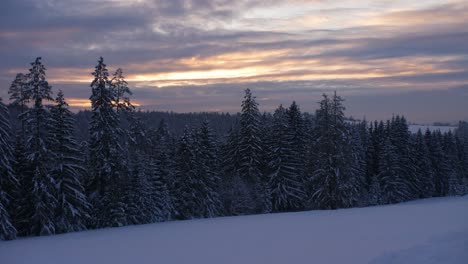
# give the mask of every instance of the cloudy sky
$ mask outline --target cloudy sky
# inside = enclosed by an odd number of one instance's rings
[[[87,106],[92,72],[99,56],[103,56],[111,72],[121,66],[134,93],[134,100],[144,109],[186,111],[239,111],[244,88],[251,87],[259,102],[261,110],[270,111],[280,104],[289,104],[293,100],[297,101],[305,111],[314,111],[322,93],[336,91],[345,97],[348,115],[370,119],[388,118],[393,114],[405,114],[412,122],[453,121],[468,118],[468,2],[463,0],[267,0],[263,1],[235,0],[2,0],[0,15],[0,97],[7,97],[7,90],[16,73],[26,72],[35,57],[40,56],[48,69],[47,76],[54,89],[62,89],[74,108]]]

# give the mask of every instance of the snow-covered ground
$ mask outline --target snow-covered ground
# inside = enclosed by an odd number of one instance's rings
[[[424,125],[409,125],[409,129],[411,133],[417,133],[419,129],[420,131],[421,129],[422,133],[425,133],[428,128],[431,132],[436,131],[440,131],[441,133],[445,133],[450,131],[454,132],[457,127],[455,126],[442,126]]]
[[[350,264],[377,263],[468,264],[468,196],[462,197],[438,198],[415,201],[397,205],[329,211],[317,211],[209,219],[171,222],[84,232],[0,242],[0,263],[5,264],[26,263],[53,264],[132,263],[138,264],[153,263],[217,263],[345,263]]]

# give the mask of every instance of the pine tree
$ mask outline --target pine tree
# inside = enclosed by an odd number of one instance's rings
[[[119,67],[113,75],[113,79],[112,77],[111,84],[112,90],[114,94],[114,106],[117,110],[117,112],[124,111],[132,111],[135,107],[131,104],[129,96],[133,94],[132,93],[129,88],[124,76],[123,75],[123,70]]]
[[[195,138],[196,142],[196,149],[198,150],[195,157],[197,164],[197,176],[203,188],[200,192],[201,196],[203,213],[203,217],[214,217],[220,215],[220,211],[221,203],[218,192],[220,179],[218,175],[217,143],[212,131],[207,120],[206,119],[198,130]]]
[[[270,143],[269,164],[270,169],[269,180],[271,191],[273,211],[285,211],[298,210],[302,208],[305,198],[305,192],[300,170],[301,166],[297,150],[293,144],[295,137],[295,130],[289,126],[291,121],[285,109],[280,105],[276,110],[273,116],[272,139]]]
[[[149,165],[147,169],[148,180],[151,186],[152,199],[157,209],[155,212],[156,221],[164,221],[172,219],[176,214],[174,206],[174,198],[176,194],[175,183],[176,185],[175,173],[176,169],[175,164],[175,146],[173,137],[164,119],[162,119],[157,129],[151,138],[152,142],[152,148],[149,149],[150,157]]]
[[[429,158],[429,152],[421,130],[418,130],[414,140],[413,147],[413,162],[417,169],[416,171],[416,175],[420,184],[419,188],[420,192],[419,194],[419,198],[428,198],[434,196],[434,177],[433,172],[431,169],[431,164]]]
[[[11,138],[11,131],[9,119],[9,113],[7,108],[3,103],[0,97],[0,240],[8,240],[16,238],[17,232],[12,223],[10,205],[11,200],[14,189],[16,189],[18,182],[14,174],[12,165],[13,159],[13,150]]]
[[[450,169],[442,147],[442,137],[439,132],[435,132],[431,133],[428,129],[425,134],[425,139],[429,152],[429,158],[431,165],[431,169],[434,174],[434,196],[445,196],[448,194],[449,188],[448,180],[450,172],[449,171]]]
[[[356,175],[353,171],[354,161],[350,152],[349,139],[349,132],[344,121],[344,107],[342,104],[343,99],[335,94],[331,99],[327,95],[323,95],[324,99],[320,103],[320,109],[317,110],[316,115],[315,141],[314,145],[315,151],[314,162],[311,182],[312,186],[311,206],[323,209],[333,209],[352,206],[356,198],[348,193],[349,190],[356,190],[360,187],[353,185],[359,182],[354,179]]]
[[[407,200],[410,195],[410,191],[407,184],[405,179],[403,177],[404,173],[404,169],[400,166],[401,164],[398,159],[398,150],[393,144],[387,136],[383,146],[382,155],[380,159],[380,172],[378,176],[379,177],[380,187],[382,195],[382,201],[384,204],[397,203],[402,202]]]
[[[192,131],[186,128],[177,145],[176,160],[176,170],[175,174],[176,178],[175,187],[176,193],[175,208],[177,212],[177,218],[182,219],[202,218],[202,212],[199,211],[200,197],[196,191],[200,188],[196,173],[197,165],[195,159],[193,136]]]
[[[10,193],[11,199],[14,201],[15,205],[10,211],[15,226],[18,231],[18,235],[22,236],[29,235],[29,226],[30,214],[32,211],[32,207],[31,203],[32,199],[31,193],[32,187],[31,165],[27,160],[25,148],[26,140],[26,117],[25,113],[28,108],[28,104],[31,100],[32,92],[31,86],[29,84],[31,75],[29,74],[18,73],[16,76],[9,89],[11,105],[21,108],[17,117],[20,121],[21,125],[16,133],[15,142],[14,157],[13,170],[18,182],[17,186]]]
[[[16,177],[17,177],[18,183],[16,190],[12,193],[15,205],[12,209],[12,217],[19,236],[25,236],[30,235],[29,230],[30,215],[32,208],[31,202],[32,200],[32,193],[29,191],[32,190],[31,166],[27,158],[24,142],[21,134],[17,134],[15,142],[13,170]]]
[[[23,141],[25,137],[25,120],[21,118],[21,117],[27,109],[31,98],[32,92],[31,88],[28,84],[30,78],[30,74],[17,73],[15,80],[12,83],[9,89],[10,99],[12,106],[17,106],[20,108],[21,130],[19,133],[22,137]]]
[[[443,134],[443,138],[442,147],[444,152],[444,156],[448,165],[447,170],[448,176],[447,174],[448,180],[448,195],[461,195],[463,192],[463,171],[460,165],[458,158],[458,152],[456,142],[453,134],[450,130],[449,132]]]
[[[222,148],[221,155],[222,157],[221,164],[223,175],[221,181],[221,197],[223,205],[223,210],[226,215],[241,215],[250,213],[254,210],[250,191],[245,182],[241,179],[237,169],[240,165],[240,158],[238,142],[239,142],[239,134],[238,125],[234,126],[228,131],[226,141]]]
[[[460,168],[462,169],[463,173],[462,172],[463,177],[462,181],[464,186],[464,193],[467,194],[468,192],[468,122],[460,121],[458,127],[455,132],[456,133],[456,137],[458,153],[459,160],[460,164]]]
[[[270,198],[268,196],[268,191],[266,183],[261,181],[261,165],[262,143],[260,137],[260,127],[259,120],[260,116],[257,103],[254,96],[253,97],[250,89],[246,89],[244,99],[242,103],[242,112],[240,118],[239,143],[238,144],[239,163],[238,172],[240,177],[246,184],[249,188],[250,197],[252,197],[252,206],[256,212],[267,212],[268,210]]]
[[[466,151],[465,145],[466,143],[456,134],[455,139],[455,143],[457,151],[457,161],[459,170],[459,177],[461,177],[461,194],[467,194],[468,192],[468,154]]]
[[[90,99],[92,107],[92,114],[90,126],[90,137],[89,144],[90,164],[92,179],[91,184],[88,188],[89,197],[94,209],[94,226],[121,226],[126,224],[125,219],[125,208],[123,191],[124,169],[123,159],[124,160],[123,150],[119,140],[122,135],[122,132],[119,126],[119,119],[114,107],[114,103],[116,100],[111,84],[108,78],[109,74],[101,56],[93,73],[94,79],[91,84],[92,92]]]
[[[367,147],[367,125],[365,121],[358,124],[348,126],[347,143],[344,149],[345,153],[344,157],[347,161],[347,175],[340,191],[344,194],[342,204],[343,202],[344,207],[352,207],[358,205],[367,205],[366,196],[366,154],[365,150]]]
[[[89,217],[89,207],[80,178],[85,170],[82,166],[83,161],[80,155],[79,147],[74,138],[74,120],[63,95],[62,91],[59,91],[55,100],[55,105],[50,109],[51,114],[50,121],[48,125],[50,133],[49,136],[50,148],[53,153],[55,158],[52,162],[52,173],[56,181],[58,205],[56,212],[56,232],[60,233],[84,230],[86,227],[86,221]]]
[[[126,200],[127,207],[126,208],[127,222],[130,224],[143,224],[156,221],[154,217],[156,209],[151,196],[151,187],[148,181],[148,177],[146,168],[149,166],[149,156],[146,152],[146,146],[150,143],[147,135],[147,131],[140,119],[134,115],[136,113],[129,113],[130,125],[128,133],[129,133],[129,149],[127,158],[129,161],[129,172],[127,181]]]
[[[165,173],[155,160],[151,159],[150,160],[148,165],[145,169],[145,173],[147,177],[147,180],[149,187],[151,202],[153,207],[151,209],[151,216],[152,222],[159,222],[171,220],[171,219],[174,214],[175,208],[174,210],[173,198],[167,183],[162,175]]]
[[[218,192],[218,183],[219,179],[216,173],[217,163],[216,165],[215,146],[214,139],[208,125],[205,121],[201,128],[197,131],[186,129],[178,144],[176,160],[176,209],[178,213],[178,217],[182,219],[187,219],[205,217],[213,217],[219,215],[220,202]]]
[[[29,221],[29,230],[28,234],[37,235],[47,235],[54,234],[56,231],[54,214],[57,207],[57,200],[55,196],[56,190],[56,182],[50,169],[50,162],[54,157],[49,148],[47,140],[50,132],[47,126],[50,120],[47,110],[42,102],[53,100],[51,96],[51,87],[46,80],[46,69],[41,62],[40,56],[32,63],[32,67],[29,71],[29,81],[26,85],[26,90],[31,91],[31,99],[34,105],[21,116],[25,123],[27,135],[25,146],[27,161],[31,167],[31,175],[27,176],[23,181],[32,182],[31,186],[27,185],[27,190],[31,195],[29,203],[30,208],[23,208],[30,214],[27,218]]]
[[[292,152],[294,152],[291,158],[296,165],[297,172],[302,181],[305,179],[305,160],[304,158],[306,154],[307,137],[305,121],[299,107],[294,100],[288,109],[287,109],[286,113],[288,121],[287,138],[290,143]]]
[[[410,151],[411,141],[410,132],[405,118],[397,115],[396,117],[393,117],[388,128],[389,139],[396,149],[398,158],[399,165],[398,166],[402,169],[401,176],[407,186],[409,193],[408,200],[417,198],[420,192],[420,186],[422,185],[417,176],[416,173],[417,168],[414,165],[413,157],[414,157]]]

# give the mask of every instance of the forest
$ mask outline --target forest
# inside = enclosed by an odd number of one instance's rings
[[[468,123],[461,121],[454,132],[426,131],[410,132],[408,122],[404,116],[396,115],[385,121],[351,121],[345,117],[345,100],[336,93],[323,95],[315,113],[304,113],[294,101],[288,106],[279,105],[273,113],[262,113],[252,90],[246,89],[238,114],[211,113],[178,114],[137,111],[131,100],[132,92],[120,68],[111,74],[101,56],[92,74],[93,80],[89,86],[91,110],[72,113],[63,92],[52,88],[46,78],[46,68],[39,58],[32,62],[28,73],[17,73],[9,89],[10,100],[0,100],[0,240],[10,240],[19,237],[48,235],[92,229],[178,220],[279,212],[346,208],[398,203],[423,198],[468,194]]]

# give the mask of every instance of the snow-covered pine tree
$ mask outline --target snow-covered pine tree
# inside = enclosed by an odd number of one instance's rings
[[[456,134],[456,139],[459,159],[460,165],[464,173],[463,174],[464,193],[467,194],[468,192],[468,122],[462,121],[460,121],[458,127],[455,132]]]
[[[465,143],[456,133],[455,138],[455,143],[457,151],[458,165],[459,170],[460,168],[460,173],[462,188],[462,194],[468,194],[468,154],[466,151],[468,148],[465,148],[465,144],[468,144],[468,141]]]
[[[12,222],[12,208],[10,205],[13,194],[17,187],[18,181],[14,174],[12,165],[13,161],[13,149],[11,137],[11,129],[9,119],[9,112],[6,106],[0,97],[0,240],[8,240],[16,238],[17,232]]]
[[[31,91],[32,93],[31,87],[27,85],[29,80],[29,74],[18,73],[15,78],[10,87],[9,90],[11,105],[20,107],[20,115],[24,113],[26,110],[31,97]],[[24,137],[24,132],[25,128],[24,126],[24,122],[22,122],[21,130],[22,130],[20,134]]]
[[[205,217],[213,217],[219,215],[220,205],[218,190],[218,185],[219,179],[216,174],[217,164],[215,150],[216,147],[212,133],[206,121],[198,131],[189,130],[187,127],[178,144],[176,158],[176,209],[178,218],[187,219]]]
[[[262,143],[260,137],[260,125],[259,121],[260,115],[258,108],[258,104],[251,92],[250,89],[246,89],[244,99],[242,103],[242,110],[240,118],[239,143],[238,147],[239,161],[238,173],[242,180],[246,182],[246,186],[249,187],[250,197],[252,197],[252,207],[256,209],[252,213],[267,212],[269,208],[268,200],[270,200],[268,196],[268,191],[266,183],[261,181],[261,165]]]
[[[62,233],[84,230],[86,227],[86,222],[89,217],[90,206],[84,193],[84,189],[80,179],[85,170],[82,166],[82,159],[79,150],[79,146],[74,137],[74,120],[63,95],[63,91],[59,91],[55,100],[55,105],[51,107],[48,128],[50,132],[48,141],[50,149],[54,155],[54,159],[51,163],[51,173],[56,181],[56,192],[58,203],[56,211],[56,233]]]
[[[286,110],[280,105],[275,111],[273,117],[273,123],[271,131],[272,135],[269,149],[269,183],[271,191],[272,205],[274,211],[294,211],[302,208],[305,201],[305,195],[304,184],[301,177],[301,165],[298,154],[298,149],[293,144],[295,137],[295,133],[294,128],[289,127],[291,121]]]
[[[114,96],[114,106],[118,112],[123,111],[132,111],[134,108],[130,101],[130,97],[129,97],[132,93],[128,86],[128,84],[123,74],[123,70],[119,67],[113,75],[111,82],[111,86],[113,90]]]
[[[401,173],[402,173],[401,177],[408,186],[409,193],[408,200],[417,198],[420,191],[421,181],[420,183],[419,179],[416,174],[417,169],[414,165],[413,159],[414,157],[410,151],[411,143],[411,134],[408,128],[408,125],[405,118],[398,116],[392,118],[389,128],[387,126],[389,138],[391,142],[396,149],[398,157],[399,166],[402,170]]]
[[[125,218],[125,208],[123,190],[123,180],[125,170],[123,164],[124,156],[122,147],[119,141],[122,134],[119,124],[119,119],[114,107],[114,103],[116,100],[109,77],[109,73],[102,57],[101,56],[93,73],[94,79],[91,84],[92,94],[90,98],[92,109],[92,113],[89,131],[90,133],[89,146],[90,174],[93,178],[88,189],[89,200],[93,207],[93,216],[95,219],[91,225],[103,227],[110,226],[121,226],[126,224]]]
[[[150,131],[151,145],[148,151],[150,156],[149,166],[147,168],[148,181],[150,181],[152,197],[154,203],[158,209],[158,215],[155,215],[157,221],[164,221],[172,219],[176,214],[174,206],[174,198],[176,194],[175,185],[175,141],[171,133],[165,120],[161,119],[157,129],[153,131]]]
[[[413,154],[413,161],[416,168],[416,176],[419,180],[417,181],[420,183],[419,190],[419,198],[428,198],[434,195],[434,178],[433,172],[431,169],[431,164],[429,158],[429,152],[421,130],[418,130],[412,144]]]
[[[26,86],[26,90],[31,91],[31,99],[34,105],[21,116],[25,123],[27,136],[25,144],[27,162],[31,165],[31,175],[21,180],[33,183],[30,185],[26,182],[27,191],[31,194],[28,208],[22,208],[30,214],[27,218],[29,230],[28,234],[33,235],[48,235],[56,233],[55,220],[55,211],[57,207],[56,190],[56,182],[50,168],[50,161],[55,158],[49,148],[48,141],[50,131],[47,125],[51,120],[43,101],[52,101],[51,92],[51,88],[46,79],[46,67],[42,64],[40,56],[33,62],[29,74],[29,80]]]
[[[287,136],[289,143],[290,141],[291,148],[294,153],[292,159],[294,159],[293,162],[297,164],[296,168],[301,182],[304,184],[305,178],[305,163],[306,147],[308,143],[305,121],[303,117],[298,104],[294,100],[286,112],[288,123]]]
[[[149,165],[149,157],[144,149],[150,144],[149,139],[147,136],[147,131],[140,119],[134,115],[136,113],[129,113],[129,117],[130,123],[129,127],[128,158],[129,172],[127,176],[126,201],[126,215],[128,219],[127,222],[130,224],[143,224],[157,221],[152,216],[157,215],[155,206],[151,196],[151,188],[146,174],[147,170],[146,169]]]
[[[463,184],[463,174],[464,172],[458,159],[458,151],[454,135],[451,131],[447,131],[449,132],[443,134],[443,139],[442,146],[448,166],[447,168],[448,170],[448,195],[459,195],[463,194],[464,189]]]
[[[425,139],[429,152],[429,158],[431,165],[431,169],[434,174],[434,196],[447,196],[449,189],[448,180],[450,172],[449,164],[447,163],[447,159],[443,150],[442,143],[442,135],[438,132],[432,132],[427,130],[425,134]]]
[[[32,90],[28,84],[30,80],[30,74],[18,73],[11,85],[8,92],[10,96],[11,105],[15,107],[19,107],[19,113],[17,117],[22,125],[16,131],[14,155],[15,162],[12,164],[15,175],[18,181],[18,184],[15,189],[10,192],[11,199],[14,200],[15,206],[9,210],[15,226],[18,231],[18,235],[23,236],[29,234],[29,221],[31,209],[31,195],[32,183],[30,165],[26,158],[25,144],[26,138],[26,119],[25,112],[28,108],[28,103],[30,102]]]
[[[165,209],[161,209],[161,213],[166,216],[164,220],[172,219],[176,214],[174,206],[175,186],[175,140],[168,127],[166,122],[163,118],[159,124],[154,140],[155,151],[151,151],[151,161],[156,170],[152,171],[154,175],[150,177],[150,181],[154,182],[153,189],[154,199],[159,200],[160,208],[167,208]]]
[[[203,211],[203,217],[212,217],[219,216],[220,214],[221,203],[219,195],[219,188],[220,178],[218,174],[219,163],[217,155],[217,143],[209,124],[208,120],[204,120],[197,132],[195,136],[196,149],[198,150],[195,157],[197,164],[197,175],[200,185],[203,189],[199,190],[202,202],[201,207]]]
[[[379,169],[380,159],[386,136],[385,127],[383,121],[379,122],[375,121],[372,126],[369,130],[370,137],[369,142],[369,146],[367,152],[367,169],[366,178],[369,184],[371,183],[373,178],[380,173]]]
[[[367,125],[365,121],[357,124],[348,125],[348,139],[345,141],[348,143],[345,148],[345,158],[347,161],[347,171],[345,180],[341,187],[340,193],[343,193],[343,200],[342,202],[344,207],[352,207],[358,205],[366,205],[367,201],[365,184],[366,182],[366,169],[365,154],[367,134]]]
[[[378,176],[379,180],[382,197],[382,202],[385,204],[397,203],[402,202],[408,200],[410,195],[410,191],[407,184],[406,179],[403,178],[404,172],[398,159],[399,158],[397,149],[392,143],[388,137],[386,137],[382,151],[382,155],[380,158],[380,162],[379,166],[380,172]]]
[[[350,206],[356,198],[348,195],[344,190],[354,189],[354,175],[352,171],[353,161],[349,151],[350,147],[348,141],[349,133],[344,120],[344,107],[342,104],[343,99],[335,94],[331,99],[327,95],[323,95],[323,99],[320,103],[320,108],[316,111],[315,142],[314,141],[315,159],[314,170],[312,173],[312,187],[311,206],[316,208],[327,209],[333,209]]]
[[[261,144],[261,150],[259,157],[259,168],[261,173],[260,182],[264,185],[262,198],[263,210],[264,213],[270,212],[274,209],[272,207],[271,194],[271,190],[269,182],[269,178],[271,171],[269,167],[269,156],[271,152],[271,144],[273,135],[270,133],[272,128],[273,117],[271,113],[264,112],[261,116],[259,122],[259,136]]]
[[[12,208],[12,215],[13,223],[18,232],[18,236],[25,236],[29,235],[29,222],[31,210],[31,204],[32,198],[30,190],[32,190],[31,167],[27,158],[22,134],[17,134],[16,136],[14,152],[14,159],[13,168],[14,174],[17,178],[19,183],[16,189],[13,193],[13,199],[15,204]]]
[[[125,221],[129,224],[143,224],[155,222],[154,217],[156,209],[151,198],[150,185],[147,180],[146,170],[146,166],[148,166],[146,157],[143,155],[130,155],[131,158],[129,162],[129,172],[126,181],[127,182],[125,190],[125,213],[127,220]]]
[[[201,202],[201,198],[197,192],[200,188],[198,179],[197,178],[196,168],[197,164],[195,158],[195,148],[193,131],[186,127],[177,145],[175,174],[176,178],[175,185],[175,208],[177,213],[176,216],[179,219],[189,219],[202,217],[202,212],[199,211]]]
[[[175,210],[174,207],[173,198],[167,183],[162,175],[166,172],[163,170],[154,159],[150,158],[149,162],[145,170],[145,174],[147,177],[147,181],[149,186],[151,202],[153,206],[151,213],[151,218],[153,222],[159,222],[171,220]]]
[[[222,159],[221,160],[221,165],[223,174],[221,181],[221,192],[220,192],[223,205],[223,210],[225,215],[241,215],[249,213],[253,211],[252,199],[245,183],[240,177],[237,169],[240,165],[240,158],[238,144],[239,132],[237,123],[228,131],[225,143],[222,147],[221,152]]]

